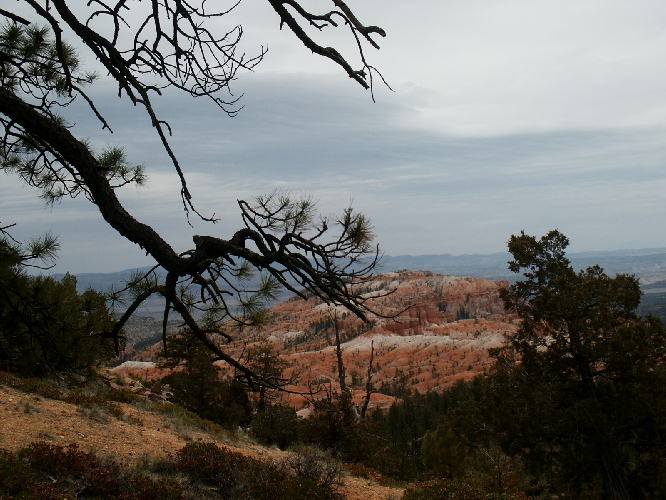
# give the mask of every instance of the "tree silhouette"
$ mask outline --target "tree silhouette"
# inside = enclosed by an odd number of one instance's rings
[[[349,208],[334,220],[315,217],[313,202],[275,194],[257,199],[255,203],[238,200],[243,226],[229,239],[208,235],[193,235],[194,248],[178,254],[160,234],[127,211],[114,192],[124,185],[144,182],[143,168],[133,166],[120,148],[94,151],[85,141],[74,136],[61,114],[74,99],[84,99],[104,130],[111,128],[85,89],[97,76],[84,70],[66,38],[70,37],[93,55],[118,87],[118,95],[146,113],[180,180],[184,213],[215,221],[197,210],[186,180],[185,171],[170,143],[171,127],[155,112],[154,101],[168,88],[194,97],[210,99],[221,111],[233,117],[239,110],[238,99],[231,94],[230,84],[240,72],[254,68],[266,53],[264,49],[249,57],[238,49],[244,28],[233,24],[220,32],[214,26],[231,19],[235,5],[216,11],[204,1],[154,0],[144,3],[92,1],[74,7],[64,0],[23,0],[0,9],[4,23],[0,35],[0,169],[18,174],[27,184],[40,190],[43,198],[51,203],[64,197],[86,196],[114,230],[146,251],[166,273],[163,280],[158,273],[150,272],[131,280],[132,301],[108,336],[117,338],[124,323],[146,298],[157,293],[165,298],[164,326],[172,309],[181,317],[188,328],[219,359],[231,364],[252,381],[259,377],[225,352],[220,345],[231,338],[230,322],[244,327],[262,321],[262,305],[280,285],[301,296],[312,293],[328,303],[339,303],[364,319],[369,309],[365,298],[354,290],[370,275],[376,263],[377,251],[368,219]],[[372,89],[373,77],[381,75],[369,64],[364,51],[367,46],[378,48],[374,36],[386,36],[380,27],[364,25],[343,0],[332,0],[332,9],[321,13],[310,12],[296,0],[267,0],[281,26],[286,26],[308,50],[333,62],[364,88]],[[324,28],[347,28],[357,50],[358,70],[335,48],[325,46],[314,40]],[[241,280],[252,270],[263,273],[259,285],[250,287]],[[233,301],[242,305],[237,313]]]
[[[45,264],[52,259],[57,243],[52,236],[46,235],[23,247],[13,242],[4,228],[0,228],[0,366],[5,370],[30,375],[42,376],[51,372],[83,372],[91,366],[96,366],[113,357],[114,345],[109,339],[100,340],[96,335],[110,327],[113,322],[103,295],[91,290],[79,294],[76,290],[76,279],[67,273],[60,282],[50,277],[31,277],[24,271],[28,266],[41,267],[34,263],[41,260]]]
[[[642,498],[645,481],[628,479],[643,467],[648,469],[655,447],[659,447],[658,415],[663,409],[663,365],[666,346],[666,332],[658,319],[639,317],[636,313],[641,293],[638,281],[634,276],[622,274],[609,278],[598,265],[576,272],[565,254],[568,239],[558,231],[552,231],[540,238],[522,234],[511,236],[508,247],[514,259],[508,264],[511,271],[523,273],[524,279],[513,284],[501,293],[508,309],[516,311],[522,319],[519,329],[509,339],[508,345],[498,351],[495,383],[504,386],[511,395],[502,400],[504,417],[509,424],[504,427],[515,446],[535,449],[543,443],[551,444],[549,453],[569,475],[567,480],[573,484],[577,474],[584,481],[596,472],[603,480],[604,498],[615,499]]]

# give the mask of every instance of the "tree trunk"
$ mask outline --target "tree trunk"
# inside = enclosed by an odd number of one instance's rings
[[[371,354],[368,367],[366,383],[366,394],[360,415],[361,419],[365,418],[367,410],[370,400],[372,392],[372,372],[374,356],[374,339],[371,343]]]
[[[630,494],[626,478],[621,468],[621,463],[615,450],[615,447],[606,440],[602,441],[603,437],[597,437],[597,448],[602,466],[602,470],[605,498],[609,500],[636,500],[642,497],[638,497],[634,494]]]
[[[353,407],[353,401],[352,394],[346,383],[346,373],[342,355],[341,342],[338,320],[336,312],[333,318],[334,329],[335,333],[336,349],[338,375],[340,387],[340,391],[341,403],[343,407],[344,417],[347,422],[352,422],[357,419]]]

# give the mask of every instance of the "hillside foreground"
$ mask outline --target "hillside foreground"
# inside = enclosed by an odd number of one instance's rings
[[[84,402],[78,404],[50,398],[28,390],[12,387],[13,377],[0,372],[0,449],[16,451],[36,442],[45,442],[62,446],[74,444],[82,450],[92,452],[101,458],[106,458],[132,466],[158,461],[173,455],[189,442],[198,441],[212,442],[236,452],[264,461],[279,461],[290,455],[289,451],[263,447],[252,442],[248,436],[239,431],[234,433],[222,430],[213,425],[207,429],[206,422],[195,419],[174,405],[149,399],[143,396],[131,403],[114,402],[111,411],[101,406]],[[344,498],[373,500],[401,498],[404,490],[400,488],[384,486],[373,479],[357,477],[345,472],[338,491]],[[35,390],[43,393],[44,386],[40,384]],[[133,388],[135,392],[140,387],[135,384]]]

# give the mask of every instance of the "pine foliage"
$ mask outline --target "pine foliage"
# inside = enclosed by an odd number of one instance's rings
[[[5,240],[0,240],[0,366],[6,370],[29,375],[41,375],[57,371],[80,371],[100,363],[114,356],[115,352],[113,341],[102,336],[110,330],[113,322],[103,296],[93,290],[79,294],[76,289],[76,279],[68,274],[60,281],[47,277],[28,276],[25,271],[26,261],[36,257],[51,257],[56,249],[55,241],[47,237],[36,241],[29,245],[27,254],[19,247]]]

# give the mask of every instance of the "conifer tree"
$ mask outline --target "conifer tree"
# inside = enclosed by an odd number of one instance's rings
[[[242,385],[234,379],[222,379],[219,368],[215,365],[212,353],[197,338],[187,334],[187,331],[168,338],[166,351],[162,357],[161,366],[168,368],[179,368],[160,380],[160,385],[168,384],[172,394],[171,400],[204,418],[230,428],[235,428],[239,425],[248,423],[251,412],[250,401]]]
[[[596,474],[602,478],[605,499],[641,498],[651,486],[637,479],[642,471],[654,469],[654,452],[660,445],[664,425],[658,423],[666,398],[663,382],[666,333],[660,322],[654,318],[641,318],[636,313],[641,293],[636,277],[622,274],[610,278],[597,265],[575,272],[565,254],[569,239],[555,230],[538,239],[522,233],[509,239],[509,250],[514,258],[509,264],[511,271],[523,273],[524,279],[510,286],[502,295],[507,307],[520,315],[522,321],[518,330],[509,340],[509,345],[498,352],[498,367],[494,382],[508,400],[496,412],[506,424],[505,442],[515,441],[514,448],[526,448],[535,452],[544,445],[543,452],[569,475],[569,484],[578,484],[578,496],[584,487],[591,488]]]
[[[79,294],[76,289],[76,279],[68,274],[59,281],[49,277],[32,277],[25,272],[25,267],[39,260],[49,260],[55,257],[58,242],[52,237],[47,235],[32,242],[25,249],[11,240],[8,233],[4,231],[7,236],[0,240],[0,367],[7,370],[37,376],[56,371],[82,371],[114,356],[114,342],[104,335],[112,329],[113,321],[103,296],[95,291],[89,291]]]

